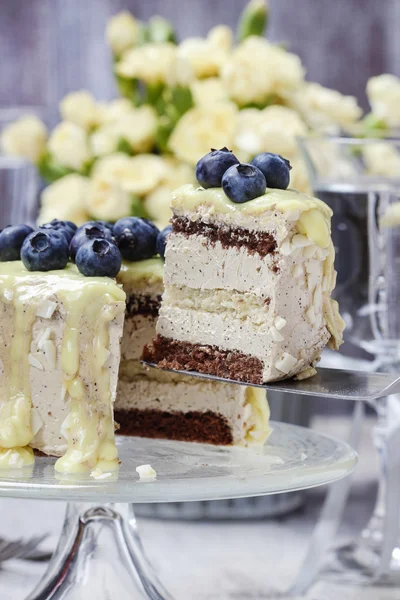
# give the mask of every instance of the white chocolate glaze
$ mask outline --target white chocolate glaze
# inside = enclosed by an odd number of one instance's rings
[[[87,278],[81,275],[73,265],[68,265],[63,271],[30,272],[19,262],[0,263],[0,335],[2,343],[0,350],[2,369],[0,384],[1,393],[0,412],[0,448],[24,449],[39,435],[41,424],[35,432],[32,406],[32,388],[35,394],[35,378],[38,370],[45,388],[46,373],[51,374],[47,384],[58,387],[59,393],[69,405],[69,427],[66,453],[57,462],[55,468],[61,472],[86,472],[98,467],[108,471],[118,467],[117,451],[114,440],[112,374],[119,362],[119,343],[116,349],[117,355],[111,359],[109,349],[111,327],[116,338],[121,336],[126,293],[109,278]],[[60,319],[60,314],[64,314],[61,347],[57,357],[57,348],[52,339],[52,328]],[[31,452],[20,451],[23,462],[31,462]],[[54,303],[57,307],[46,313],[43,308],[44,302],[48,308]],[[55,383],[53,377],[58,368],[61,380]],[[44,321],[47,327],[38,326]]]

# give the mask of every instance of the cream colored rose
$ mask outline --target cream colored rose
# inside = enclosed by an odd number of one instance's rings
[[[90,186],[90,182],[88,178],[77,174],[70,174],[58,180],[45,188],[41,195],[41,206],[38,219],[38,224],[46,223],[56,218],[62,220],[69,220],[79,225],[89,220],[89,215],[86,210],[86,200]]]
[[[262,110],[254,109],[245,109],[239,112],[234,137],[234,149],[243,161],[244,157],[250,158],[256,154],[267,151],[277,153],[287,158],[297,155],[298,151],[296,137],[307,135],[307,127],[298,114],[291,109],[281,106],[270,106]]]
[[[296,190],[309,195],[313,194],[307,168],[301,156],[297,155],[290,159],[291,166],[289,187]]]
[[[140,34],[140,26],[132,15],[132,14],[126,11],[122,11],[110,19],[107,25],[106,32],[106,41],[111,48],[114,54],[118,56],[136,44]]]
[[[383,120],[388,127],[396,127],[400,126],[400,78],[394,75],[388,74],[384,74],[379,76],[370,78],[367,84],[366,92],[374,115],[379,119]]]
[[[66,95],[60,104],[60,114],[64,120],[74,123],[87,130],[93,128],[99,121],[100,114],[98,106],[93,96],[87,91],[82,90]]]
[[[177,86],[189,86],[194,79],[194,71],[192,66],[187,59],[180,56],[176,55],[175,59],[171,63],[170,68],[166,75],[165,83],[170,87]]]
[[[131,215],[131,206],[132,202],[130,193],[124,189],[118,181],[112,179],[98,178],[92,178],[86,200],[87,211],[93,218],[109,221],[116,221],[120,218]]]
[[[220,26],[211,30],[207,38],[202,38],[198,37],[188,38],[181,43],[178,48],[178,56],[188,61],[192,67],[196,77],[200,78],[217,76],[220,72],[228,57],[228,53],[232,43],[232,32],[228,27]]]
[[[155,141],[155,137],[158,123],[157,115],[154,109],[150,106],[143,106],[134,109],[116,122],[115,126],[120,138],[124,138],[128,142],[135,153],[147,152],[151,149]]]
[[[122,153],[117,153],[100,159],[94,164],[92,175],[93,179],[104,179],[110,181],[117,181],[125,191],[142,196],[148,194],[156,187],[166,174],[167,170],[167,166],[162,158],[156,155],[146,154],[130,157]]]
[[[386,207],[385,211],[380,220],[380,227],[391,228],[399,227],[400,223],[400,202],[395,202]]]
[[[256,36],[251,36],[243,41],[233,52],[223,67],[221,76],[230,97],[242,106],[253,103],[264,104],[271,97],[284,97],[300,87],[304,78],[304,70],[298,56],[270,43],[266,39]]]
[[[400,153],[396,146],[388,142],[384,141],[364,145],[362,149],[362,152],[366,167],[369,174],[373,175],[396,178],[398,179],[400,175]]]
[[[116,152],[120,136],[114,124],[107,124],[97,129],[90,135],[90,143],[91,151],[95,157],[105,156]]]
[[[220,103],[206,107],[196,107],[185,113],[176,126],[169,139],[169,148],[175,155],[179,159],[190,164],[195,165],[200,158],[210,151],[210,148],[231,147],[233,142],[236,124],[238,110],[233,103]]]
[[[123,178],[129,169],[131,162],[131,158],[126,153],[118,152],[99,159],[94,163],[91,173],[92,178],[114,179],[119,180]]]
[[[187,183],[196,183],[195,173],[193,168],[187,164],[180,161],[174,157],[170,156],[164,156],[163,158],[166,170],[161,183],[167,185],[173,190]]]
[[[116,66],[116,73],[121,76],[127,78],[136,78],[148,84],[154,84],[167,82],[174,70],[176,65],[177,50],[175,45],[171,43],[163,43],[155,44],[153,43],[129,50],[122,57],[120,61]]]
[[[300,113],[311,128],[316,129],[326,129],[335,126],[346,128],[352,125],[362,117],[362,110],[359,106],[355,97],[343,95],[335,90],[324,87],[316,83],[305,83],[300,90],[296,92],[292,99],[293,107]]]
[[[172,191],[175,189],[167,185],[159,185],[149,194],[148,194],[144,200],[144,208],[150,217],[157,225],[161,229],[167,226],[172,215],[172,212],[170,208]]]
[[[202,80],[197,80],[192,83],[191,88],[193,99],[196,106],[207,106],[215,104],[217,102],[228,102],[229,98],[226,90],[220,78],[207,78]]]
[[[99,123],[104,124],[114,123],[120,119],[125,115],[131,112],[133,108],[132,102],[126,98],[119,98],[107,103],[98,103]]]
[[[1,147],[6,154],[23,157],[33,162],[37,162],[40,157],[44,152],[46,147],[47,133],[46,127],[42,121],[35,116],[31,115],[27,115],[17,120],[4,128],[0,137]]]
[[[150,193],[162,180],[166,174],[167,168],[162,158],[158,156],[149,154],[141,154],[131,158],[131,162],[129,176],[123,182],[124,188],[140,196]]]
[[[226,52],[230,52],[232,48],[233,40],[233,34],[231,28],[225,25],[218,25],[211,29],[208,34],[207,38],[209,42],[212,46],[220,49]]]
[[[92,159],[92,154],[89,146],[88,137],[86,131],[74,123],[64,121],[59,124],[52,132],[48,142],[48,149],[55,160],[63,166],[79,171]]]
[[[151,106],[143,106],[138,108],[133,108],[114,122],[106,124],[98,128],[90,137],[90,143],[92,151],[95,156],[102,156],[116,152],[119,140],[123,139],[129,144],[133,152],[138,153],[146,152],[152,149],[155,142],[158,121],[156,112]]]
[[[164,157],[164,161],[166,168],[165,175],[158,186],[144,198],[144,205],[147,212],[160,228],[166,227],[172,214],[170,209],[171,197],[173,190],[185,184],[190,183],[196,184],[196,181],[193,167],[179,161],[173,157]]]

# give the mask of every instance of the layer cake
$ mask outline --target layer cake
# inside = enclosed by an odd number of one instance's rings
[[[321,201],[289,189],[267,189],[263,195],[242,203],[232,202],[221,188],[206,188],[184,185],[175,192],[172,199],[172,230],[166,245],[164,280],[165,288],[156,329],[157,337],[146,347],[144,358],[162,368],[192,370],[255,384],[296,376],[302,378],[312,376],[325,344],[337,350],[341,342],[344,324],[339,314],[337,303],[329,297],[335,285],[334,250],[330,233],[331,209]]]
[[[163,262],[160,257],[147,260],[124,263],[117,279],[123,286],[127,299],[127,307],[121,349],[121,361],[115,410],[115,418],[119,426],[118,433],[131,435],[228,445],[233,444],[246,445],[263,443],[269,433],[269,410],[265,392],[259,389],[199,380],[153,369],[147,370],[139,363],[143,347],[154,339],[157,317],[163,291]]]

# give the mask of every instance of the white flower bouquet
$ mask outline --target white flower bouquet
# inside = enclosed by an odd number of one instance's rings
[[[128,215],[148,216],[164,226],[169,218],[169,202],[171,191],[183,183],[194,181],[194,167],[198,159],[214,147],[229,146],[244,163],[262,151],[278,152],[292,162],[292,186],[307,192],[309,186],[305,168],[297,148],[296,137],[312,130],[332,131],[350,128],[360,120],[362,112],[354,98],[306,81],[304,68],[299,57],[263,37],[268,18],[268,9],[265,0],[251,0],[240,17],[236,34],[226,25],[216,25],[205,38],[190,38],[178,43],[172,26],[165,18],[155,16],[145,24],[126,11],[114,16],[107,25],[106,38],[113,55],[113,67],[121,97],[108,103],[98,102],[87,90],[70,93],[60,103],[61,121],[50,134],[38,119],[28,116],[10,125],[2,132],[1,141],[4,152],[23,156],[36,163],[42,176],[49,185],[42,194],[39,221],[44,222],[55,218],[72,220],[79,224],[91,218],[114,221]],[[379,102],[379,89],[374,94],[379,116],[383,110]]]

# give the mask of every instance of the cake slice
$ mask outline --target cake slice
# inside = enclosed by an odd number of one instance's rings
[[[113,404],[116,392],[125,306],[125,292],[109,277],[85,277],[70,263],[62,270],[42,272],[29,272],[20,261],[0,262],[0,462],[5,466],[20,466],[34,462],[31,448],[59,458],[54,468],[61,472],[86,472],[96,468],[107,470],[115,469],[118,464],[114,435]]]
[[[331,210],[323,202],[292,190],[265,187],[267,178],[255,166],[233,164],[219,179],[225,188],[183,186],[172,195],[172,231],[166,245],[164,280],[165,287],[156,330],[158,335],[145,350],[144,359],[162,368],[195,371],[255,384],[260,384],[294,376],[303,377],[312,376],[325,344],[337,349],[342,339],[343,322],[339,314],[337,304],[330,296],[335,284],[334,251],[330,233]],[[212,176],[215,184],[215,172],[219,165],[213,165]],[[214,153],[229,152],[223,149]]]
[[[119,426],[118,430],[120,434],[228,445],[247,445],[263,443],[269,434],[269,410],[265,392],[260,389],[205,381],[151,369],[145,369],[139,361],[144,347],[154,338],[157,318],[163,290],[163,260],[159,257],[146,260],[131,262],[124,261],[117,279],[123,286],[127,300],[127,306],[121,350],[121,361],[115,408],[115,419]]]

